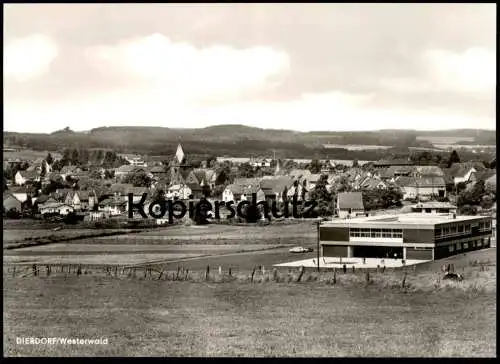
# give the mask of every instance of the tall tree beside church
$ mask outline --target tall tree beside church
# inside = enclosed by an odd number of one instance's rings
[[[448,168],[449,168],[455,163],[460,163],[460,158],[458,154],[454,149],[451,153],[448,163]]]
[[[335,195],[328,191],[327,184],[328,184],[326,175],[322,175],[311,192],[311,199],[317,203],[316,213],[320,216],[328,216],[333,215],[334,209],[334,203]]]
[[[50,152],[49,152],[46,158],[45,157],[45,161],[46,161],[48,165],[52,165],[52,164],[54,160]]]

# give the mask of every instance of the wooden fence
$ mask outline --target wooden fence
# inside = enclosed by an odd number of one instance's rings
[[[267,268],[263,266],[256,266],[250,271],[235,271],[230,267],[215,267],[207,266],[204,270],[191,270],[179,265],[176,269],[159,266],[144,265],[140,266],[97,266],[77,264],[34,264],[30,265],[3,265],[4,278],[55,277],[63,277],[67,279],[71,277],[92,276],[120,279],[207,282],[223,282],[238,281],[252,283],[275,282],[281,283],[292,282],[298,283],[305,282],[323,282],[327,284],[354,283],[359,283],[367,285],[373,284],[377,280],[386,282],[390,280],[394,284],[399,285],[404,288],[406,284],[408,275],[406,271],[402,275],[392,271],[372,270],[359,270],[355,271],[338,269],[330,270],[323,270],[319,272],[301,267],[287,269]]]

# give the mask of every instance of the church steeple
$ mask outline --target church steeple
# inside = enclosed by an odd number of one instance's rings
[[[185,156],[181,145],[179,142],[175,156],[177,160],[177,161],[180,165],[183,161]]]
[[[276,164],[275,175],[279,175],[281,171],[280,165],[280,161],[278,160],[276,160]]]

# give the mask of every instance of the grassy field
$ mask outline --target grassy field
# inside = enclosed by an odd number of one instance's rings
[[[452,258],[456,269],[465,276],[464,282],[449,282],[437,280],[439,268],[446,260],[429,263],[409,272],[407,288],[400,288],[401,270],[374,275],[372,285],[363,284],[363,276],[354,274],[339,275],[337,284],[331,284],[331,275],[320,274],[315,280],[308,279],[300,283],[280,283],[269,281],[250,283],[241,280],[219,283],[215,280],[200,282],[115,278],[96,275],[12,278],[4,274],[4,356],[55,356],[395,356],[399,357],[470,356],[476,357],[496,356],[496,249],[487,249]],[[108,338],[109,345],[70,345],[16,345],[16,337],[49,337]]]
[[[61,242],[32,247],[4,250],[4,262],[20,264],[87,264],[100,265],[104,264],[125,265],[152,262],[174,262],[178,264],[181,259],[189,259],[190,264],[208,264],[204,261],[208,256],[229,261],[233,267],[242,264],[246,269],[252,261],[254,265],[265,264],[272,261],[272,264],[297,259],[288,252],[289,248],[296,245],[311,246],[315,244],[316,239],[314,227],[309,222],[302,224],[255,226],[228,226],[224,225],[196,226],[179,226],[155,229],[151,231],[136,232],[125,235],[100,237]],[[19,239],[30,233],[20,230],[7,230],[10,235],[4,243],[4,247],[14,238]],[[70,233],[80,235],[86,231],[69,230],[56,232],[44,232],[49,235]],[[191,262],[196,257],[200,257],[200,262]],[[257,263],[260,258],[265,263]],[[252,255],[247,252],[257,252]]]
[[[26,231],[20,230],[4,230],[3,247],[4,251],[22,249],[28,247],[41,246],[53,243],[58,243],[66,241],[76,242],[83,239],[95,239],[102,236],[115,236],[128,234],[132,234],[135,232],[125,229],[64,229],[59,231],[47,230],[30,230]]]
[[[111,232],[127,231],[123,229],[64,229],[56,231],[52,230],[39,230],[35,231],[31,230],[5,229],[3,231],[3,242],[5,243],[28,239],[33,240],[50,236],[65,237],[71,238],[72,237],[77,237],[88,234],[95,234]]]

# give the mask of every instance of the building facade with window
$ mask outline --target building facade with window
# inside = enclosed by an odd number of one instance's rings
[[[492,232],[492,218],[487,216],[457,216],[453,214],[431,214],[411,213],[396,215],[363,217],[349,220],[333,221],[323,223],[320,227],[320,242],[322,255],[326,257],[357,257],[390,258],[414,260],[434,260],[465,252],[490,247]]]

